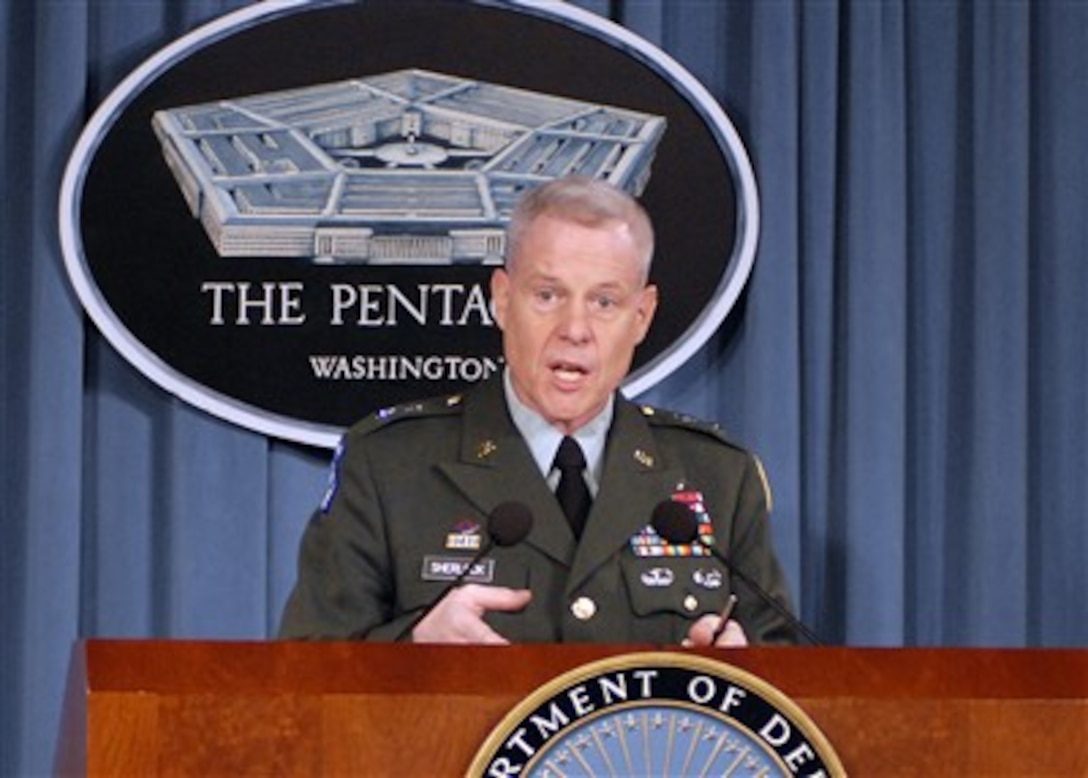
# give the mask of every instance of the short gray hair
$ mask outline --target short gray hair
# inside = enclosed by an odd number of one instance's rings
[[[569,176],[550,181],[525,192],[515,207],[507,230],[506,263],[509,267],[517,255],[526,232],[536,219],[544,215],[590,227],[597,227],[609,222],[620,222],[629,228],[640,250],[643,278],[648,279],[654,247],[654,234],[651,221],[646,211],[631,195],[607,182],[583,176]]]

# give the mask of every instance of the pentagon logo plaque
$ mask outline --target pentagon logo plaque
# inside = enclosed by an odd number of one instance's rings
[[[375,410],[415,399],[457,392],[503,368],[501,341],[489,307],[489,277],[505,254],[505,224],[521,192],[571,172],[603,178],[639,197],[655,221],[657,244],[652,275],[662,299],[652,331],[637,351],[624,391],[635,396],[666,377],[704,344],[730,311],[751,273],[759,222],[758,198],[749,158],[730,120],[703,87],[666,53],[618,25],[567,3],[474,0],[368,3],[345,0],[282,0],[252,4],[206,24],[156,52],[121,82],[94,112],[68,160],[59,203],[60,238],[68,275],[86,312],[111,345],[146,377],[182,400],[246,429],[310,445],[333,447],[345,427]]]

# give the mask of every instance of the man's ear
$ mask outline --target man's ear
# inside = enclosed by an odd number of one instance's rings
[[[641,343],[647,335],[653,320],[657,307],[659,294],[657,286],[653,284],[649,284],[641,291],[636,313],[639,330],[636,343]]]
[[[490,280],[491,302],[492,314],[496,323],[500,330],[504,328],[505,317],[510,291],[510,278],[505,269],[500,267],[494,270]]]

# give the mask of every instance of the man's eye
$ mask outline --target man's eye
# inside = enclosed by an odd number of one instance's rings
[[[551,289],[539,289],[534,293],[537,300],[543,303],[548,303],[554,301],[557,296],[555,291]]]

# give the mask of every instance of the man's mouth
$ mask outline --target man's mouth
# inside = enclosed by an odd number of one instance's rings
[[[556,378],[563,382],[572,382],[579,381],[588,374],[588,369],[582,365],[576,363],[563,361],[556,361],[551,364],[550,368]]]

